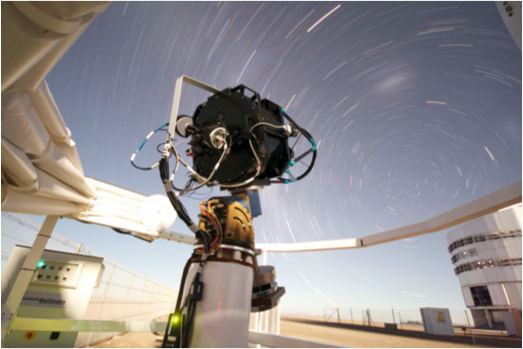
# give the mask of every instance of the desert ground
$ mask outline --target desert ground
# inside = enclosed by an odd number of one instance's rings
[[[507,337],[506,332],[473,330],[476,344],[474,344],[469,332],[465,334],[460,328],[455,328],[455,336],[441,336],[425,334],[421,325],[402,325],[403,329],[393,330],[385,329],[382,323],[375,323],[373,327],[365,326],[356,323],[352,324],[347,320],[339,324],[334,322],[325,322],[320,318],[302,317],[281,315],[280,334],[286,336],[295,337],[347,347],[365,348],[376,347],[393,348],[397,347],[436,348],[483,348],[487,347],[522,348],[522,338]],[[123,333],[92,346],[98,348],[160,348],[163,333]],[[166,317],[161,317],[156,321],[166,321]]]

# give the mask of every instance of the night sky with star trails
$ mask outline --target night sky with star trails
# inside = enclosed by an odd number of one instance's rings
[[[98,16],[46,79],[76,144],[86,175],[148,195],[165,193],[157,170],[144,172],[133,169],[128,160],[148,133],[169,120],[175,80],[184,74],[221,89],[244,84],[283,107],[294,120],[312,134],[318,146],[318,158],[312,174],[295,184],[268,186],[261,191],[263,216],[254,219],[256,242],[288,243],[359,237],[428,219],[502,188],[522,179],[522,124],[521,53],[504,24],[494,2],[218,2],[116,2]],[[446,231],[363,249],[315,253],[269,254],[268,263],[276,267],[278,283],[288,291],[282,300],[282,312],[322,315],[323,307],[407,309],[432,306],[463,310],[465,305],[447,248]],[[107,228],[63,220],[61,233],[106,257],[177,290],[182,269],[191,247],[166,241],[144,242],[120,235]],[[184,86],[180,113],[189,114],[210,95],[206,91]],[[136,158],[137,165],[150,166],[160,159],[155,146],[165,140],[164,132],[152,138]],[[193,219],[197,221],[198,204],[211,190],[203,189],[192,198],[181,199]],[[191,234],[179,218],[170,230]],[[295,147],[298,155],[311,146],[302,138]],[[296,176],[306,168],[301,162],[291,169]],[[181,169],[174,182],[181,183],[185,173]],[[185,155],[186,142],[177,149]],[[211,195],[225,195],[216,189]]]

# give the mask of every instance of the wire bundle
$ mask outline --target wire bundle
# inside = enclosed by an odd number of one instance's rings
[[[212,200],[209,200],[206,208],[203,202],[200,204],[200,208],[203,213],[212,224],[215,228],[216,232],[216,236],[209,248],[209,253],[212,253],[218,249],[220,245],[223,238],[223,233],[221,225],[212,207]]]

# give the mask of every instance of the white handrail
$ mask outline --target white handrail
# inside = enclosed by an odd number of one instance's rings
[[[348,249],[366,247],[407,238],[426,234],[439,231],[471,220],[499,210],[518,203],[522,202],[522,182],[520,181],[480,198],[456,208],[432,218],[424,221],[378,233],[357,238],[318,241],[310,242],[288,243],[279,244],[273,243],[264,243],[256,244],[256,247],[265,252],[298,252],[331,250]]]

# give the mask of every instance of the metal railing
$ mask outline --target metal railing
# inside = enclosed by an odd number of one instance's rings
[[[15,245],[19,245],[32,246],[41,227],[41,225],[20,214],[1,211],[1,246],[2,255],[1,260],[3,269]],[[79,248],[79,253],[86,255],[100,256],[86,248],[81,244],[72,241],[54,232],[46,248],[65,252],[76,253]]]
[[[165,286],[151,280],[108,259],[104,259],[105,272],[98,288],[94,289],[83,319],[96,320],[150,321],[171,312],[174,308],[177,292]],[[32,246],[40,229],[39,225],[23,215],[7,212],[1,212],[2,222],[1,227],[2,241],[2,270],[16,244]],[[66,252],[77,252],[83,254],[97,256],[97,254],[77,243],[69,240],[54,232],[46,248]],[[79,332],[75,347],[89,346],[113,336],[117,333],[97,332]]]
[[[367,309],[340,309],[332,308],[324,308],[324,322],[333,322],[369,326],[369,321],[371,326],[383,327],[385,323],[396,323],[399,329],[406,328],[415,330],[415,326],[419,326],[421,331],[423,331],[423,326],[420,309],[377,309],[373,308]],[[468,327],[465,311],[471,320],[473,318],[469,309],[448,309],[451,319],[453,327]]]

